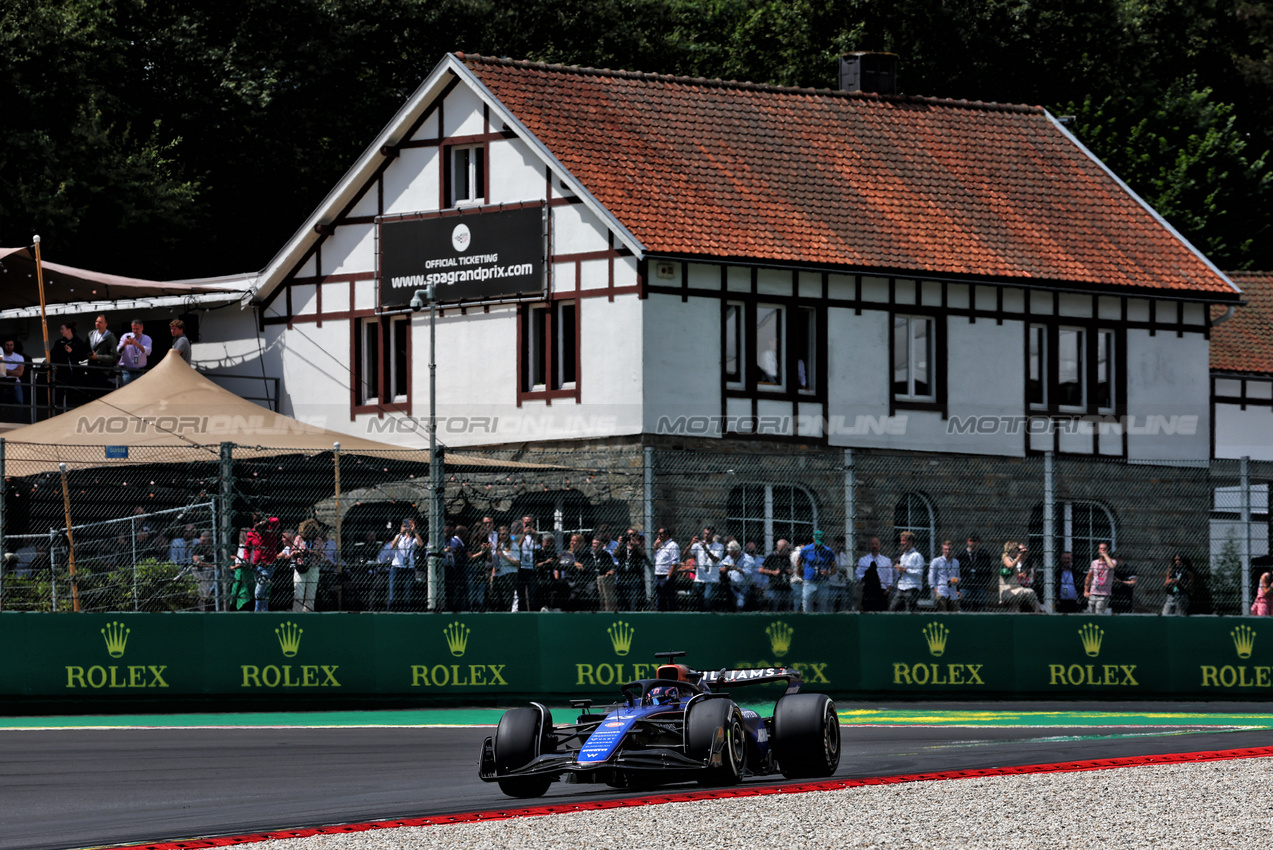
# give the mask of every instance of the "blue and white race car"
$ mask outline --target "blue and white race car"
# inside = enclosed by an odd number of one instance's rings
[[[832,776],[840,761],[840,726],[834,703],[824,694],[800,693],[801,673],[793,668],[727,669],[707,673],[673,662],[685,652],[656,653],[667,662],[657,667],[655,677],[622,685],[623,701],[607,707],[604,713],[592,712],[592,700],[571,700],[572,708],[583,710],[574,725],[554,726],[550,711],[539,702],[504,713],[494,736],[485,739],[479,765],[479,778],[496,782],[509,797],[531,798],[543,795],[552,782],[601,783],[620,788],[651,786],[693,780],[708,786],[733,785],[745,777],[779,773],[791,779]],[[727,691],[738,686],[786,681],[787,687],[777,699],[771,717],[740,707]]]

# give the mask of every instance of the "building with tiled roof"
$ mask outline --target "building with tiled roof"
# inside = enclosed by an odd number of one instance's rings
[[[429,320],[409,306],[431,284],[436,295],[438,437],[450,446],[691,446],[702,455],[774,446],[830,457],[901,452],[939,469],[943,459],[985,459],[1010,478],[1013,463],[1051,457],[1102,463],[1102,481],[1118,483],[1131,463],[1206,464],[1211,453],[1210,311],[1242,300],[1237,287],[1042,108],[860,92],[802,89],[562,66],[453,54],[444,58],[261,274],[245,304],[258,311],[263,371],[282,376],[283,412],[333,428],[418,447],[427,443]],[[1092,500],[1068,502],[1057,527],[1114,530],[1118,508]],[[1043,523],[1030,513],[1042,496],[1017,499],[1004,492],[995,510],[1022,529]],[[204,339],[222,333],[227,357],[257,356],[257,343],[218,329],[210,317]],[[960,520],[959,506],[928,501],[928,522]],[[843,500],[846,486],[808,494],[811,502]],[[725,497],[703,496],[705,514],[726,514]],[[762,480],[764,511],[781,500]],[[1154,546],[1177,533],[1164,520]],[[767,544],[775,527],[763,512]]]
[[[1243,292],[1244,304],[1231,311],[1228,317],[1218,310],[1213,322],[1210,353],[1214,403],[1215,456],[1219,458],[1248,458],[1273,462],[1273,272],[1230,272],[1230,276]]]

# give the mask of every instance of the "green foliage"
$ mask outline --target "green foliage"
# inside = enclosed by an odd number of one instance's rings
[[[39,232],[51,259],[113,272],[180,278],[262,268],[447,51],[462,51],[553,62],[815,87],[836,86],[836,56],[848,50],[885,50],[900,54],[902,90],[913,94],[1035,104],[1079,115],[1078,135],[1178,228],[1225,267],[1273,267],[1266,150],[1273,146],[1273,18],[1267,0],[524,0],[173,0],[8,0],[0,13],[0,245],[21,245]]]
[[[1243,570],[1240,548],[1235,535],[1231,533],[1226,540],[1219,555],[1206,567],[1199,571],[1199,580],[1205,583],[1213,600],[1213,609],[1215,614],[1230,615],[1244,614],[1241,603],[1241,585]]]

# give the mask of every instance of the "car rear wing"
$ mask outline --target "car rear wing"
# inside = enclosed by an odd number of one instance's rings
[[[713,688],[730,688],[744,685],[773,683],[784,681],[788,683],[788,687],[784,695],[793,694],[799,691],[803,683],[802,674],[798,669],[786,667],[769,667],[765,668],[725,668],[718,671],[706,671],[702,673],[702,682]]]

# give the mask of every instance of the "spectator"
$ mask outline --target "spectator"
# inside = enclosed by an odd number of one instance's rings
[[[210,611],[215,609],[214,589],[216,585],[216,554],[211,531],[204,531],[189,548],[191,568],[196,581],[197,592],[201,611]]]
[[[569,590],[563,610],[595,610],[596,586],[595,560],[591,556],[585,536],[581,534],[571,534],[569,548],[561,555],[561,576]]]
[[[611,612],[616,610],[616,584],[615,579],[616,565],[607,548],[608,542],[604,533],[592,537],[590,549],[585,552],[581,560],[588,582],[585,586],[585,600],[588,610],[602,610]]]
[[[989,555],[980,548],[981,538],[974,532],[966,537],[966,549],[959,554],[957,559],[960,566],[960,606],[962,611],[983,611],[988,607],[993,596],[997,595],[997,577]]]
[[[944,540],[941,546],[942,554],[931,561],[928,573],[928,581],[937,611],[942,612],[958,612],[960,608],[960,562],[952,557],[953,543],[949,540]]]
[[[108,392],[113,388],[112,372],[118,360],[118,340],[108,327],[106,317],[100,314],[95,318],[94,330],[90,332],[88,339],[89,353],[85,364],[92,367],[87,383],[91,386],[91,394],[99,396]]]
[[[1259,585],[1250,609],[1251,614],[1257,616],[1269,616],[1273,611],[1273,572],[1265,572],[1260,576]]]
[[[538,547],[534,549],[532,554],[536,575],[535,579],[537,594],[537,601],[542,604],[542,611],[561,610],[562,589],[557,576],[560,560],[555,537],[550,534],[542,534]]]
[[[677,611],[676,580],[680,565],[680,548],[673,538],[672,530],[668,528],[661,528],[656,532],[654,558],[654,581],[655,609],[659,611]]]
[[[245,543],[246,559],[250,565],[254,576],[254,585],[253,594],[255,601],[254,611],[266,613],[269,609],[269,599],[272,583],[272,573],[280,551],[280,522],[277,517],[259,518],[247,532]],[[138,536],[146,534],[144,525]]]
[[[1110,599],[1110,607],[1115,614],[1131,613],[1134,609],[1134,589],[1137,583],[1137,576],[1132,568],[1120,557],[1115,555],[1116,565],[1113,588]]]
[[[893,566],[890,559],[880,553],[880,541],[878,537],[872,537],[869,542],[868,553],[858,560],[856,572],[858,585],[860,589],[860,612],[884,612],[888,606],[887,589],[892,584]]]
[[[497,530],[496,541],[492,551],[492,561],[489,576],[488,606],[491,611],[508,612],[512,610],[520,567],[520,547],[514,542],[508,526],[500,526]]]
[[[316,519],[308,518],[301,523],[298,533],[294,537],[285,556],[293,568],[293,612],[315,612],[315,601],[325,546],[320,525]]]
[[[239,545],[234,558],[234,569],[229,594],[229,604],[230,610],[250,611],[255,583],[251,558],[251,550],[249,542],[251,529],[242,529],[239,538]],[[127,541],[123,534],[117,540],[117,549],[120,545],[127,546]]]
[[[626,553],[620,563],[618,578],[618,599],[621,610],[644,610],[646,606],[645,588],[648,574],[653,565],[646,551],[644,535],[633,529],[627,533]]]
[[[1030,610],[1036,613],[1042,612],[1042,607],[1034,590],[1022,586],[1021,579],[1026,575],[1028,548],[1015,541],[1007,541],[1004,546],[999,583],[999,600],[1001,605],[1020,611]]]
[[[693,604],[696,610],[701,611],[717,610],[719,606],[717,596],[720,590],[722,569],[720,563],[725,556],[725,549],[719,538],[711,527],[705,526],[701,535],[691,538],[690,553],[694,560],[693,591]]]
[[[1102,541],[1098,546],[1098,556],[1091,564],[1084,583],[1084,595],[1087,600],[1087,614],[1100,614],[1109,613],[1109,604],[1117,565],[1110,553],[1108,543]]]
[[[188,523],[183,529],[175,534],[170,544],[167,557],[170,562],[179,567],[186,567],[192,563],[189,548],[195,537],[195,526]]]
[[[897,577],[895,591],[889,606],[890,612],[902,609],[908,612],[914,612],[923,587],[924,577],[924,556],[914,548],[914,533],[904,530],[899,537],[900,551],[894,569]]]
[[[729,562],[727,574],[733,607],[737,611],[746,610],[756,568],[754,558],[745,552],[742,546],[735,539],[730,539],[726,545],[726,557]]]
[[[414,603],[415,579],[415,560],[417,549],[423,546],[424,542],[417,530],[415,520],[411,518],[405,518],[401,521],[399,529],[390,542],[392,557],[390,564],[386,611],[411,611]]]
[[[825,610],[825,606],[820,597],[823,586],[837,566],[835,552],[823,544],[824,534],[821,530],[814,530],[813,535],[813,542],[800,549],[797,565],[803,580],[801,610],[805,613],[814,613]]]
[[[469,557],[468,568],[469,610],[475,612],[487,611],[487,594],[490,572],[494,565],[494,551],[497,538],[497,533],[493,517],[484,516],[480,525],[473,529],[469,540],[468,551]]]
[[[184,333],[184,322],[180,319],[173,319],[170,323],[170,330],[173,340],[171,345],[171,349],[178,352],[184,361],[189,365],[191,362],[191,347],[189,338]]]
[[[144,332],[143,322],[135,318],[131,323],[131,332],[124,334],[117,347],[121,372],[121,386],[126,385],[140,375],[146,367],[153,345],[151,339]]]
[[[1080,580],[1074,571],[1072,553],[1066,551],[1061,553],[1056,579],[1057,597],[1056,609],[1058,613],[1078,613],[1081,609],[1079,594]]]
[[[468,566],[469,562],[468,548],[470,536],[468,528],[462,525],[457,525],[452,528],[447,542],[448,602],[452,611],[462,611],[469,610]]]
[[[23,380],[25,373],[25,358],[17,349],[17,340],[11,337],[3,341],[3,361],[4,367],[3,376],[3,392],[0,399],[6,407],[6,420],[11,421],[23,421],[23,407],[25,403]]]
[[[73,320],[68,320],[60,325],[60,337],[52,343],[49,354],[50,360],[54,367],[49,376],[51,382],[55,387],[55,396],[52,401],[55,407],[66,408],[82,403],[84,397],[81,391],[85,378],[73,367],[83,362],[89,355],[88,343],[76,335],[77,323]]]
[[[513,611],[534,611],[537,583],[535,564],[537,545],[537,533],[534,528],[533,516],[524,516],[513,541],[519,553],[519,565]]]
[[[1165,579],[1166,600],[1162,610],[1162,616],[1178,615],[1187,616],[1194,583],[1196,576],[1189,558],[1179,553],[1174,554]]]
[[[769,609],[774,612],[786,612],[794,610],[791,581],[791,556],[788,540],[781,539],[776,542],[775,550],[766,557],[758,568],[758,573],[766,578],[768,585]]]

